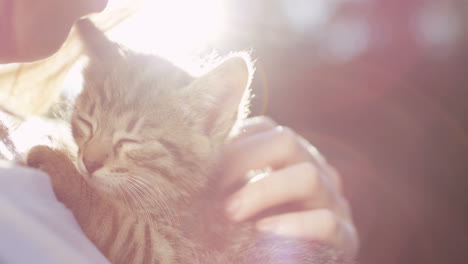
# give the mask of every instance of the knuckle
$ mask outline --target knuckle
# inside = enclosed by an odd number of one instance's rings
[[[350,218],[351,212],[351,210],[348,202],[346,198],[341,195],[336,195],[335,200],[336,207],[343,212],[344,215]]]
[[[271,118],[267,116],[259,116],[258,118],[258,122],[268,127],[269,127],[273,128],[277,126],[277,123]]]
[[[333,167],[327,164],[326,167],[326,171],[329,177],[332,181],[336,189],[340,191],[342,190],[342,179],[340,173]]]
[[[316,178],[318,175],[318,171],[315,165],[311,162],[303,162],[298,165],[299,168],[302,173],[308,175],[314,175]]]
[[[262,127],[267,129],[271,129],[277,126],[278,125],[274,120],[267,116],[256,116],[254,117],[243,120],[243,121],[241,124],[242,127]]]
[[[295,150],[297,147],[298,149],[298,144],[295,132],[291,129],[292,128],[281,126],[276,127],[276,129],[278,132],[278,136],[283,143],[286,148],[290,150]]]
[[[322,223],[323,229],[322,229],[324,237],[326,237],[330,238],[335,236],[338,234],[340,226],[339,220],[336,214],[330,210],[326,209],[325,209],[321,211],[320,216]]]

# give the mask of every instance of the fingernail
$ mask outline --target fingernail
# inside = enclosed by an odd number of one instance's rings
[[[276,230],[278,225],[276,221],[269,219],[265,219],[267,220],[262,220],[257,223],[256,226],[257,229],[262,232],[272,232]]]
[[[235,196],[228,200],[225,210],[229,218],[230,218],[233,220],[237,220],[239,213],[238,213],[241,206],[241,201],[239,197]]]

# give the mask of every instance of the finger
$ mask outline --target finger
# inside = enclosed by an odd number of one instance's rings
[[[316,240],[328,243],[339,249],[343,250],[346,254],[353,255],[356,253],[358,246],[358,241],[356,231],[351,224],[341,220],[338,216],[331,211],[326,209],[317,209],[317,210],[289,213],[270,217],[260,220],[256,225],[257,229],[262,232],[272,233],[278,235],[312,240]]]
[[[274,129],[278,124],[270,118],[266,116],[258,116],[256,117],[255,117],[244,120],[240,127],[240,132],[241,133],[232,139],[235,140],[247,137],[255,134],[269,130]]]
[[[328,176],[332,182],[335,187],[335,189],[342,193],[342,184],[341,177],[336,169],[330,165],[328,163],[324,156],[318,151],[318,149],[311,144],[304,138],[298,135],[298,139],[300,143],[308,152],[311,155],[312,159],[311,159],[318,168],[324,172],[324,174]]]
[[[225,147],[220,164],[223,171],[223,180],[221,184],[222,189],[228,187],[234,183],[245,178],[248,171],[258,169],[269,167],[273,169],[279,169],[297,163],[309,161],[311,159],[310,155],[298,142],[295,134],[291,129],[284,127],[277,127],[274,129],[263,132],[244,138],[235,141]]]
[[[231,220],[238,221],[242,221],[258,214],[265,210],[273,207],[290,203],[295,203],[304,209],[310,209],[322,207],[332,208],[336,206],[333,203],[333,190],[329,190],[329,188],[318,170],[312,163],[305,162],[299,164],[293,165],[284,169],[272,172],[259,180],[248,184],[231,196],[226,205],[226,211],[227,215]]]

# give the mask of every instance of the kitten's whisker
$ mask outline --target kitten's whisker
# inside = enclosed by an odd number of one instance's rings
[[[151,225],[152,223],[151,218],[145,208],[142,200],[136,189],[130,184],[125,184],[125,187],[126,185],[128,191],[132,194],[132,198],[133,198],[137,208],[137,210],[139,206],[143,212],[143,213],[146,219],[147,218],[145,222],[150,222]],[[135,211],[138,212],[139,212],[139,210]],[[153,227],[154,226],[150,227],[153,228]]]
[[[144,202],[141,196],[133,185],[129,183],[126,183],[125,186],[126,186],[128,191],[133,195],[131,196],[134,202],[136,207],[138,207],[135,209],[140,209],[144,210]]]
[[[129,187],[128,188],[132,189],[133,192],[138,199],[138,202],[141,207],[142,210],[146,209],[145,203],[146,203],[145,195],[143,191],[131,181],[129,181],[125,184]]]
[[[124,200],[124,203],[127,208],[131,208],[131,206],[129,202],[127,201],[126,196],[126,192],[125,194],[126,188],[125,190],[124,186],[119,185],[117,189],[122,196]]]
[[[136,181],[146,190],[150,193],[148,195],[153,194],[157,197],[159,202],[161,202],[164,207],[163,209],[166,210],[166,213],[172,216],[177,218],[178,219],[174,219],[171,217],[174,222],[172,223],[178,224],[180,223],[176,212],[173,207],[168,205],[167,201],[167,197],[165,193],[151,185],[144,179],[132,178]]]
[[[180,220],[178,215],[173,206],[170,206],[170,205],[167,200],[168,200],[167,196],[160,190],[159,189],[155,189],[153,192],[155,191],[159,193],[161,197],[161,201],[164,205],[168,212],[173,218],[173,223],[179,225],[180,225]]]
[[[170,207],[167,203],[167,198],[164,193],[150,185],[150,184],[143,179],[140,179],[135,177],[131,177],[132,182],[137,185],[145,191],[146,197],[148,197],[150,203],[158,208],[162,210],[162,212],[166,217],[169,222],[175,224],[180,224],[178,217],[173,207]]]
[[[171,220],[167,217],[169,217],[165,211],[164,210],[164,205],[160,203],[160,200],[158,199],[153,199],[153,197],[145,191],[147,189],[142,184],[134,180],[132,180],[128,183],[130,183],[136,188],[140,191],[145,198],[145,201],[156,208],[157,209],[163,209],[163,212],[165,216],[168,220]]]
[[[128,197],[130,200],[129,204],[128,209],[132,209],[134,206],[138,207],[138,205],[135,198],[133,193],[132,190],[130,190],[126,184],[122,185],[121,184],[121,188],[126,192],[124,193],[128,194]],[[136,206],[135,204],[136,202]]]
[[[133,182],[129,181],[128,180],[127,185],[130,188],[128,189],[132,189],[136,196],[138,196],[139,199],[137,200],[139,201],[141,205],[141,209],[142,209],[145,216],[146,216],[147,220],[146,222],[149,222],[150,225],[152,230],[155,230],[154,227],[153,219],[152,218],[144,203],[144,197],[140,197],[141,195],[141,190],[136,186],[135,186]]]

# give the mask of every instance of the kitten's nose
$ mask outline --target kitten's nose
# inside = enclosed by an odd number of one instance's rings
[[[103,166],[103,163],[100,161],[90,161],[84,158],[83,157],[83,162],[89,174],[91,174]]]

